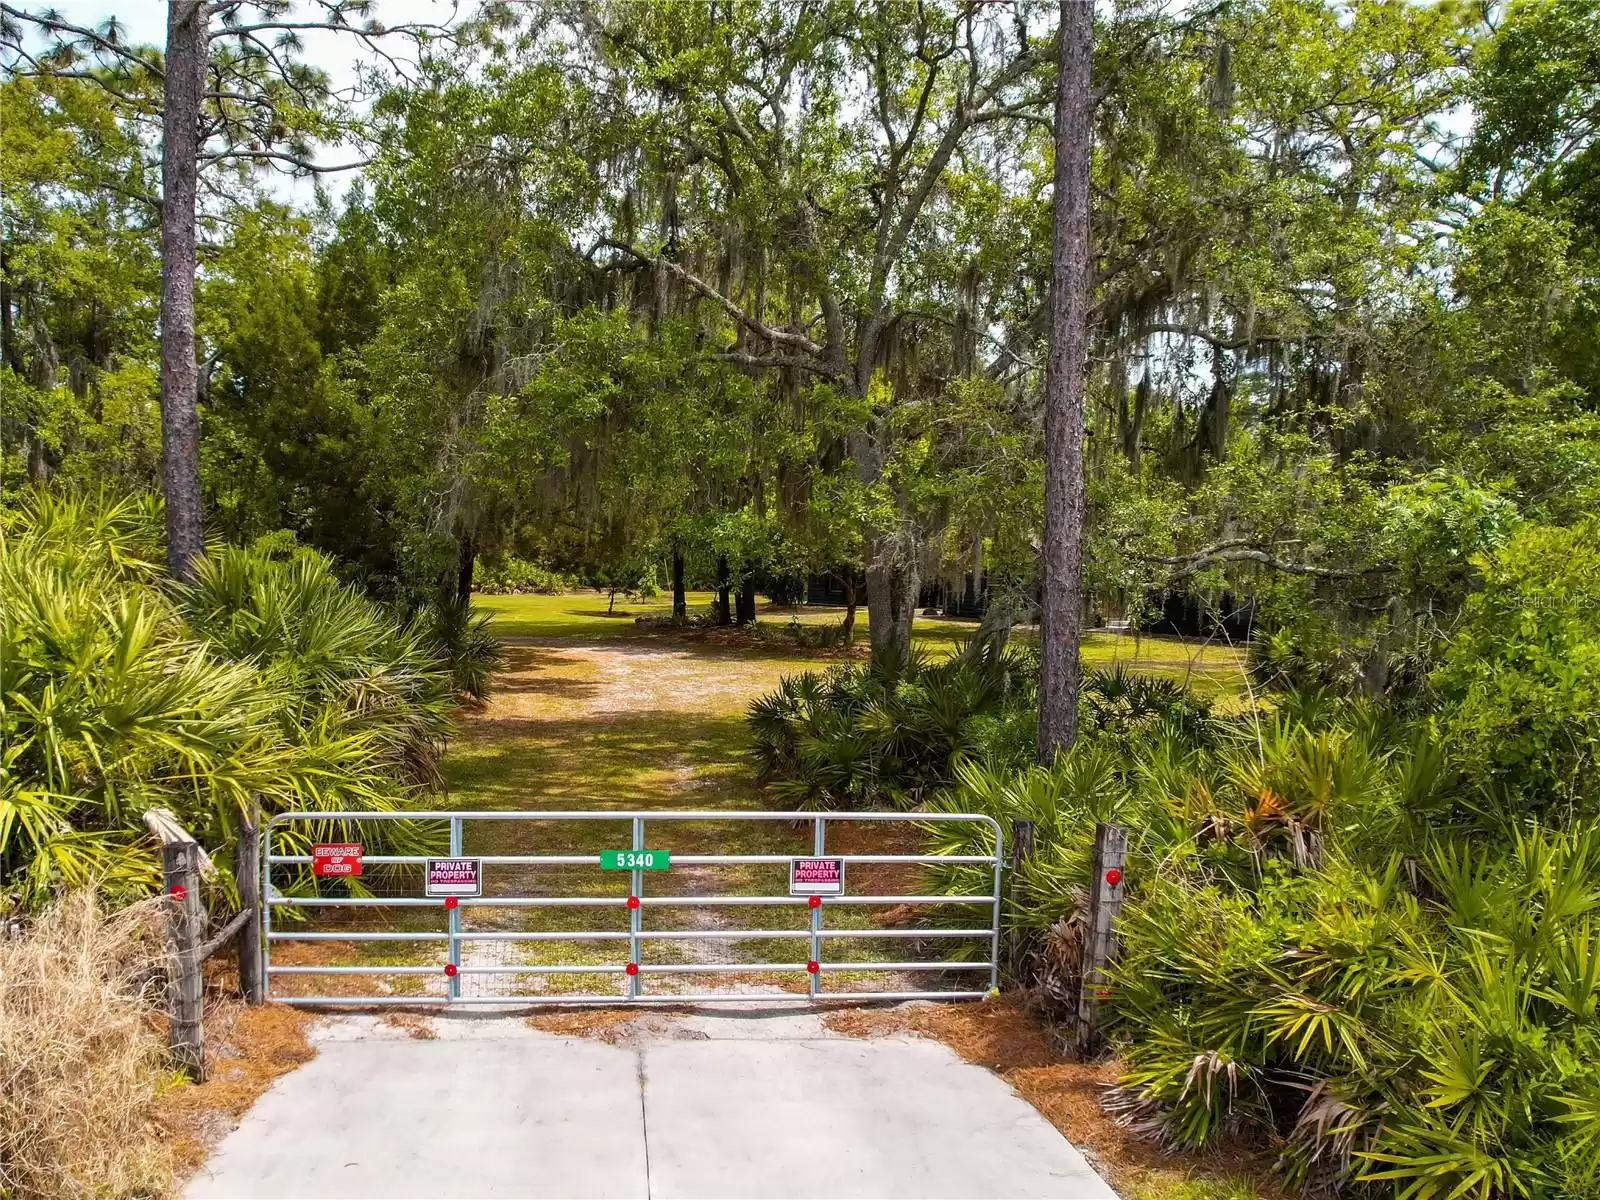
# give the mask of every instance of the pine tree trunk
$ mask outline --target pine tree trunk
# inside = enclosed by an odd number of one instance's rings
[[[673,618],[677,621],[687,620],[687,613],[685,582],[685,562],[681,547],[674,546],[672,564]]]
[[[206,6],[198,0],[174,0],[169,4],[165,66],[162,165],[162,211],[161,410],[168,573],[177,579],[193,578],[195,560],[204,552],[199,464],[195,312],[197,171],[200,146],[200,114],[206,44]]]
[[[736,620],[738,625],[743,626],[753,624],[756,619],[756,590],[754,573],[742,575],[737,594],[737,611]]]
[[[842,634],[844,645],[848,647],[853,645],[853,634],[857,616],[858,600],[858,583],[856,574],[853,569],[845,578],[844,582],[846,597],[846,610],[842,625]]]
[[[1055,117],[1055,163],[1050,351],[1047,368],[1045,422],[1044,582],[1041,609],[1041,671],[1037,752],[1042,762],[1049,762],[1076,742],[1081,624],[1081,564],[1084,512],[1083,439],[1087,357],[1087,297],[1089,258],[1089,175],[1092,129],[1091,69],[1094,5],[1075,0],[1061,0],[1060,66]]]

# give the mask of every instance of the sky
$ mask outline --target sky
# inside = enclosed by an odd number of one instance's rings
[[[33,12],[51,7],[73,24],[97,28],[113,14],[123,28],[125,40],[135,44],[165,45],[167,5],[163,0],[56,0],[52,3],[25,3],[17,5]],[[304,48],[299,58],[327,72],[335,91],[355,84],[360,66],[377,61],[362,40],[344,33],[313,31],[300,33]],[[472,0],[462,0],[459,6],[446,0],[375,0],[370,16],[386,25],[448,21],[454,13],[466,13],[472,6]],[[315,199],[314,181],[277,176],[272,186],[279,198],[305,207]],[[315,159],[320,163],[345,162],[354,157],[348,147],[320,146]],[[295,3],[286,19],[318,21],[324,19],[316,3]],[[342,194],[352,174],[323,176],[323,185],[336,198]],[[399,54],[409,50],[409,41],[396,37],[390,51]]]

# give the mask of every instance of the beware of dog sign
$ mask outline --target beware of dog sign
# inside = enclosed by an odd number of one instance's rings
[[[790,894],[806,896],[836,896],[844,894],[844,862],[842,858],[792,858],[791,862],[790,883]]]
[[[314,875],[318,877],[361,876],[363,846],[358,843],[344,843],[340,844],[318,843],[313,845],[312,861]]]
[[[482,887],[481,860],[474,858],[428,858],[425,867],[425,895],[429,897],[477,897],[481,895]]]

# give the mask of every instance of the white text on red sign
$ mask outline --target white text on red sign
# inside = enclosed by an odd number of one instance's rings
[[[318,843],[313,845],[312,858],[314,875],[319,877],[332,876],[358,876],[362,874],[362,845],[358,843]]]

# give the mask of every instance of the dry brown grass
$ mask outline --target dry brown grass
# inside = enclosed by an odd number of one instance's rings
[[[1044,1023],[1014,1000],[1002,998],[978,1003],[901,1006],[891,1009],[850,1009],[829,1013],[822,1019],[833,1031],[856,1037],[912,1034],[943,1042],[968,1061],[995,1071],[1088,1157],[1121,1195],[1134,1198],[1178,1194],[1181,1183],[1217,1184],[1217,1194],[1240,1194],[1232,1189],[1246,1183],[1262,1200],[1281,1200],[1286,1195],[1265,1156],[1239,1145],[1225,1145],[1201,1154],[1180,1154],[1135,1136],[1104,1111],[1099,1100],[1121,1073],[1118,1063],[1079,1063],[1063,1059]]]
[[[162,1194],[172,1184],[175,1156],[151,1118],[152,1106],[168,1078],[163,1027],[152,1019],[159,1003],[165,950],[159,935],[160,901],[146,902],[107,916],[100,912],[91,891],[66,895],[19,938],[0,940],[0,1194],[21,1200]]]
[[[380,1018],[391,1027],[407,1033],[409,1037],[415,1040],[435,1040],[437,1036],[435,1027],[430,1017],[418,1012],[387,1009],[379,1014]]]
[[[617,1045],[627,1039],[633,1026],[649,1014],[638,1009],[574,1009],[532,1015],[526,1019],[528,1025],[543,1032],[564,1036],[590,1038]]]

